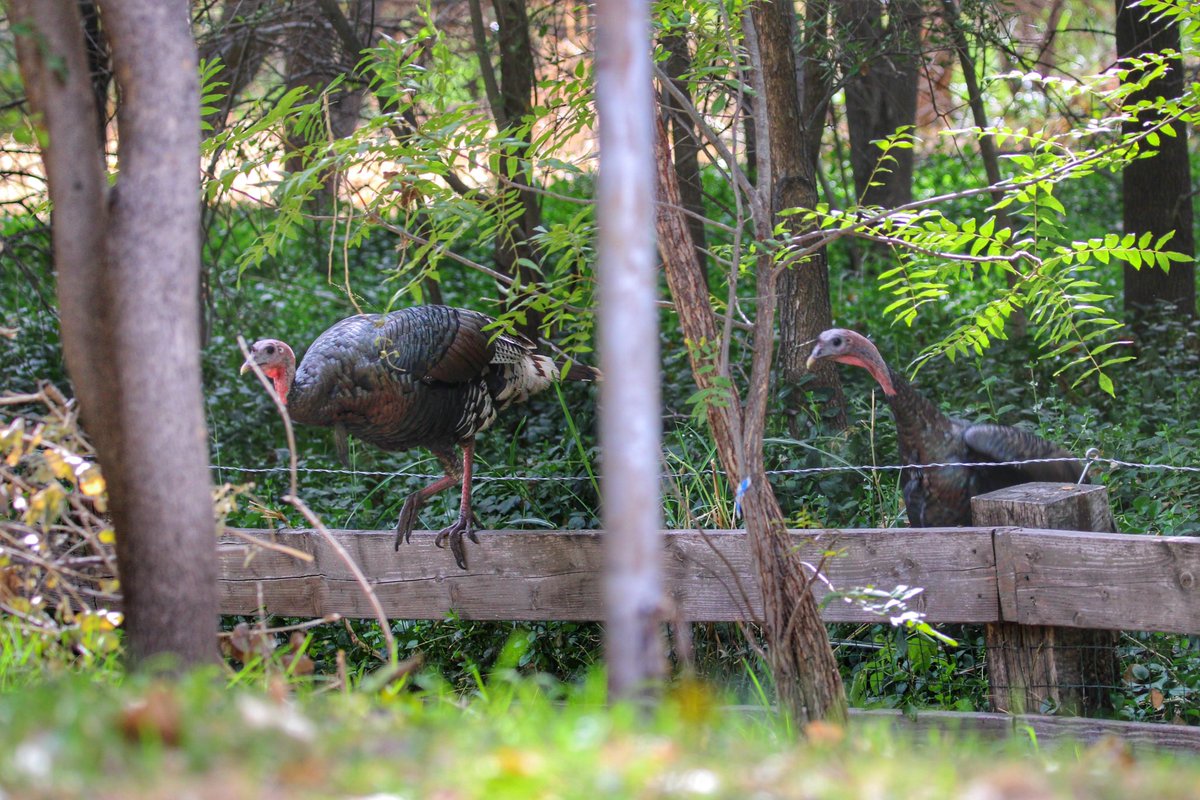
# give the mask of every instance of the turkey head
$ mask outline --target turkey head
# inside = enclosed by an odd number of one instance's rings
[[[280,400],[286,404],[288,394],[295,377],[296,363],[294,352],[286,343],[275,339],[265,339],[255,342],[250,348],[250,358],[239,370],[242,375],[251,370],[251,362],[255,363],[271,381]]]

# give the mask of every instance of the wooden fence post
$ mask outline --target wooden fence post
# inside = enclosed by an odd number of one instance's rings
[[[1003,622],[986,625],[987,661],[991,700],[995,710],[1013,713],[1039,713],[1050,711],[1086,716],[1109,709],[1108,688],[1117,685],[1119,673],[1116,651],[1117,633],[1112,631]],[[1104,486],[1030,482],[972,498],[973,523],[978,526],[1005,526],[1040,529],[1115,532],[1115,526]],[[994,542],[1001,611],[1016,604],[1004,602],[1020,591],[1021,578],[1009,539],[1003,531],[997,531]]]

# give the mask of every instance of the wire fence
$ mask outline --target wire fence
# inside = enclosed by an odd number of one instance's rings
[[[926,689],[951,689],[956,697],[966,697],[974,692],[982,705],[984,695],[1041,698],[1041,712],[1053,711],[1057,701],[1071,702],[1085,698],[1092,708],[1106,708],[1117,697],[1128,718],[1196,725],[1200,720],[1196,713],[1200,690],[1194,684],[1194,662],[1189,659],[1188,636],[1168,635],[1151,646],[1129,634],[1114,634],[1114,642],[1105,645],[1053,644],[1054,656],[1061,670],[1063,664],[1106,665],[1103,670],[1089,669],[1087,674],[1104,676],[1103,680],[1076,680],[1058,673],[1021,673],[1021,683],[1010,683],[990,667],[992,661],[1004,659],[1010,653],[1030,658],[1028,648],[960,640],[957,648],[943,649],[937,657],[926,651],[914,659],[906,643],[897,643],[892,636],[878,642],[832,636],[830,642],[860,682],[871,677],[877,694],[882,697],[898,691],[896,684],[917,681]],[[952,668],[938,669],[938,659],[943,666],[957,655],[957,661]],[[964,663],[960,655],[969,651],[974,656]],[[897,670],[897,664],[909,668]]]
[[[910,469],[928,469],[954,467],[997,467],[1020,466],[1045,463],[1083,463],[1080,483],[1094,465],[1116,468],[1200,474],[1200,466],[1135,461],[1089,454],[1084,459],[1064,457],[1015,460],[999,462],[935,462],[909,465],[887,464],[838,465],[765,470],[767,476],[798,476],[845,473],[897,472]],[[384,477],[435,480],[443,477],[443,473],[417,472],[403,469],[395,470],[364,470],[336,468],[299,467],[296,471],[301,474],[319,474],[364,477]],[[599,479],[601,473],[577,475],[490,474],[478,472],[472,476],[475,482],[552,482],[567,483]],[[250,467],[215,464],[209,466],[214,471],[241,474],[287,474],[290,470],[287,466],[265,467]],[[698,472],[678,472],[664,471],[662,478],[676,480],[695,476]]]

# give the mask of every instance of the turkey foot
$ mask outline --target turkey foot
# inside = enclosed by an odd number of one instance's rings
[[[451,551],[459,568],[464,570],[468,569],[463,539],[464,533],[473,542],[478,544],[479,540],[475,532],[475,528],[477,524],[473,512],[460,513],[455,523],[439,531],[435,539],[435,545],[441,548],[445,546],[445,542],[448,538]]]
[[[412,531],[416,524],[418,511],[430,496],[461,482],[460,514],[456,522],[438,532],[434,543],[441,549],[448,538],[457,565],[462,569],[467,569],[465,550],[462,539],[465,532],[474,543],[480,543],[475,533],[478,521],[471,507],[471,480],[472,474],[474,441],[462,444],[463,456],[461,463],[455,457],[453,451],[435,450],[434,454],[442,464],[446,472],[444,477],[408,496],[402,508],[398,522],[394,549],[398,551],[400,543],[410,541]]]

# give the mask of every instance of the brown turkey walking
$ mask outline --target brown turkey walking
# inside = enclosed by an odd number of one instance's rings
[[[971,525],[971,497],[1018,484],[1038,481],[1076,483],[1083,466],[1076,460],[997,466],[981,465],[987,462],[1008,462],[1035,459],[1072,459],[1071,455],[1054,444],[1034,434],[1010,426],[990,424],[973,424],[944,415],[900,374],[889,368],[871,341],[852,330],[831,329],[821,333],[807,363],[828,359],[864,368],[877,380],[895,417],[901,461],[905,465],[947,463],[964,465],[921,469],[906,466],[901,475],[903,495],[910,524],[915,527],[966,526]]]
[[[265,339],[253,343],[251,358],[271,380],[295,422],[334,428],[338,456],[346,460],[348,434],[389,452],[421,447],[429,449],[444,468],[446,476],[408,496],[399,515],[395,546],[409,539],[420,508],[431,495],[461,483],[461,505],[458,520],[438,533],[435,543],[441,548],[447,538],[458,567],[467,569],[463,535],[478,543],[470,497],[475,436],[490,426],[500,411],[547,388],[560,377],[560,369],[523,336],[484,330],[495,321],[478,312],[445,306],[415,306],[384,315],[360,314],[337,322],[311,344],[298,368],[293,350],[281,340]],[[564,375],[567,380],[597,380],[598,369],[573,364]],[[463,450],[461,461],[454,450],[457,444]]]

